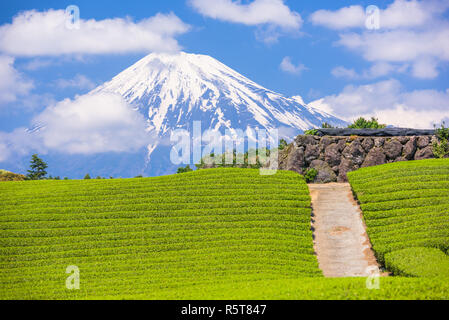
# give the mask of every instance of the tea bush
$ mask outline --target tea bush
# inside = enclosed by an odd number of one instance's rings
[[[111,297],[119,299],[127,295],[159,293],[161,299],[166,288],[180,288],[208,283],[234,283],[241,280],[284,279],[322,276],[314,252],[310,221],[311,217],[310,198],[304,178],[294,172],[280,172],[272,176],[260,176],[259,170],[243,169],[211,169],[165,177],[133,179],[6,182],[0,186],[0,297],[4,299],[43,299]],[[81,289],[71,292],[65,288],[66,268],[73,265],[80,269]]]
[[[395,274],[401,275],[424,276],[434,275],[437,271],[447,268],[447,259],[440,259],[449,248],[449,159],[435,159],[429,160],[402,162],[361,169],[348,174],[349,181],[361,205],[369,236],[378,260]],[[440,272],[441,277],[448,273]]]

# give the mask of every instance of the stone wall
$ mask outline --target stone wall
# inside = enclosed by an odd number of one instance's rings
[[[303,174],[307,168],[313,168],[317,169],[319,173],[315,182],[319,183],[338,182],[347,182],[347,172],[353,171],[362,167],[366,167],[401,161],[429,159],[434,158],[432,144],[438,139],[434,136],[408,136],[386,137],[337,136],[321,136],[301,135],[291,144],[280,153],[280,168],[284,170],[291,170]]]

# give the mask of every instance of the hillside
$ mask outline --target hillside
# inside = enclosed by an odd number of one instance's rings
[[[312,233],[310,229],[311,213],[308,189],[302,177],[292,172],[280,172],[273,176],[260,176],[258,170],[240,169],[211,169],[173,176],[139,179],[4,182],[0,186],[0,299],[288,299],[449,299],[449,282],[436,278],[408,278],[398,277],[380,278],[380,290],[367,290],[365,278],[324,279],[314,254]],[[80,272],[80,290],[68,290],[65,286],[68,266],[77,266]]]
[[[18,174],[13,173],[6,170],[0,169],[0,182],[5,181],[21,181],[25,180],[26,177],[24,175]]]
[[[397,275],[424,277],[440,277],[449,276],[449,258],[447,254],[449,249],[449,158],[440,160],[426,160],[394,163],[375,167],[361,169],[347,174],[351,185],[360,202],[370,239],[379,261],[385,264],[387,269]]]
[[[292,140],[297,134],[326,122],[335,126],[345,126],[346,122],[331,115],[309,106],[299,97],[287,97],[256,83],[218,60],[206,55],[182,53],[172,54],[153,53],[145,57],[82,97],[89,100],[94,97],[112,96],[123,97],[123,103],[136,112],[138,117],[145,121],[147,142],[141,149],[127,153],[106,152],[93,154],[49,152],[45,159],[52,165],[52,173],[57,176],[66,176],[70,171],[70,178],[82,178],[88,171],[94,176],[132,177],[137,175],[150,176],[158,176],[176,173],[177,167],[170,159],[171,144],[170,139],[172,131],[183,129],[193,135],[193,122],[200,121],[203,134],[208,128],[226,135],[226,129],[235,134],[235,130],[260,129],[279,129],[279,137]],[[31,140],[48,134],[48,124],[43,120],[33,124],[28,133]],[[3,165],[16,171],[25,171],[28,159],[13,159]]]
[[[310,224],[310,199],[307,187],[301,176],[292,172],[281,172],[273,176],[260,176],[258,170],[216,169],[157,178],[140,179],[73,181],[34,181],[0,184],[0,298],[42,298],[46,299],[65,298],[89,298],[97,296],[108,296],[119,298],[128,294],[162,294],[162,290],[185,288],[195,285],[216,285],[245,280],[273,280],[322,276],[314,254]],[[65,288],[66,271],[67,266],[78,266],[81,278],[81,291],[70,291]]]

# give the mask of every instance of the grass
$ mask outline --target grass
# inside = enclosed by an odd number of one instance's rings
[[[386,254],[385,259],[386,267],[393,272],[404,276],[427,277],[449,277],[449,258],[445,253],[438,249],[432,248],[409,248],[406,249],[395,251]]]
[[[311,210],[309,193],[304,178],[293,172],[279,172],[273,176],[260,176],[258,170],[240,169],[213,169],[157,178],[101,180],[4,182],[0,186],[0,299],[276,299],[449,299],[449,283],[435,278],[412,278],[400,277],[380,278],[380,290],[368,290],[365,278],[328,279],[323,277],[314,254],[312,233],[310,229]],[[430,213],[424,210],[415,215],[404,209],[403,214],[413,215],[415,220],[401,221],[402,216],[394,215],[372,221],[390,220],[392,224],[383,226],[394,233],[394,224],[411,222],[429,216],[436,219],[447,217],[447,204],[434,205],[435,210]],[[66,283],[68,266],[77,266],[80,271],[80,290],[67,290]],[[375,211],[373,215],[381,215],[384,211]]]
[[[310,225],[310,199],[307,186],[300,175],[290,172],[280,172],[273,176],[260,176],[258,170],[229,169],[215,169],[158,178],[117,180],[9,182],[0,184],[0,297],[5,298],[35,299],[84,298],[103,296],[120,298],[128,293],[154,293],[208,283],[232,283],[244,280],[270,280],[322,276],[314,253]],[[81,290],[69,291],[65,288],[66,268],[72,264],[80,269]]]
[[[449,250],[449,159],[439,159],[393,163],[376,167],[365,168],[348,174],[348,178],[355,193],[360,201],[369,236],[378,260],[396,275],[423,277],[436,276],[447,277],[449,258],[445,253]]]

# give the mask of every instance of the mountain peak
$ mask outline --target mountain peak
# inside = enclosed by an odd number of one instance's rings
[[[319,125],[324,121],[338,125],[343,121],[307,107],[303,102],[293,99],[287,98],[280,94],[267,89],[242,75],[212,57],[205,55],[181,52],[177,53],[151,53],[97,89],[92,92],[111,92],[120,94],[130,103],[137,107],[148,119],[149,129],[161,137],[175,128],[189,128],[193,120],[200,120],[209,128],[219,130],[225,128],[244,129],[248,127],[271,128],[287,127],[295,129],[298,133],[311,127]]]

